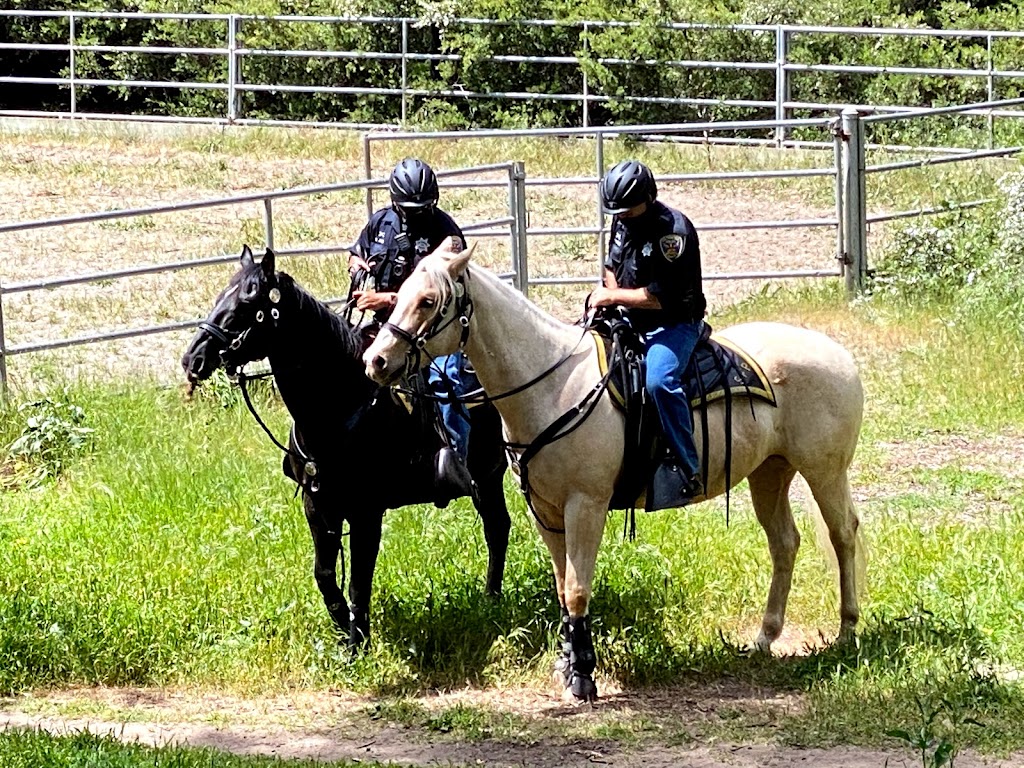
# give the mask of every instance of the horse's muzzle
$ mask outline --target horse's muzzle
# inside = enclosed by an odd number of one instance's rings
[[[388,385],[398,378],[402,373],[401,369],[391,369],[386,359],[381,354],[376,356],[364,358],[366,376],[376,383],[382,385]]]

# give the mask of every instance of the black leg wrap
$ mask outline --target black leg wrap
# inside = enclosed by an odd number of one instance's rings
[[[554,665],[556,674],[560,674],[562,678],[562,682],[565,687],[569,687],[571,678],[572,667],[571,658],[572,649],[570,627],[570,617],[567,609],[563,606],[561,609],[561,615],[559,631],[559,635],[561,643],[561,652]]]
[[[591,702],[597,700],[597,689],[592,677],[593,672],[596,666],[596,654],[594,650],[591,635],[589,618],[585,616],[570,619],[569,623],[570,635],[570,663],[571,673],[569,681],[569,688],[576,699],[587,702]]]
[[[589,617],[585,616],[570,619],[569,623],[571,652],[570,659],[573,670],[583,675],[591,676],[596,666],[596,656],[593,646],[591,635]]]

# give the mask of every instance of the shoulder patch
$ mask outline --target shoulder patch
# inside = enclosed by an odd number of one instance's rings
[[[686,239],[685,235],[671,234],[662,237],[659,242],[661,252],[665,259],[671,262],[677,259],[683,251]]]

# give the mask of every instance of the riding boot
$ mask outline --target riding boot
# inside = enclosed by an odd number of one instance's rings
[[[476,504],[478,500],[478,492],[477,487],[465,463],[454,449],[446,446],[438,451],[435,458],[435,505],[439,508],[444,508],[451,500],[465,496],[470,496]]]
[[[655,510],[686,506],[696,498],[704,496],[705,490],[699,473],[694,473],[688,480],[685,472],[674,462],[668,461],[660,464],[655,472],[651,487],[647,506],[647,510]]]

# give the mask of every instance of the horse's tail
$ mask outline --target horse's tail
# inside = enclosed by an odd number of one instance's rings
[[[803,476],[798,473],[795,478],[799,483],[799,496],[812,520],[814,525],[816,546],[825,558],[831,571],[837,580],[839,572],[838,560],[831,539],[827,525],[811,490]],[[858,595],[862,597],[866,593],[867,559],[867,546],[859,524],[856,535],[855,552],[855,575]]]

